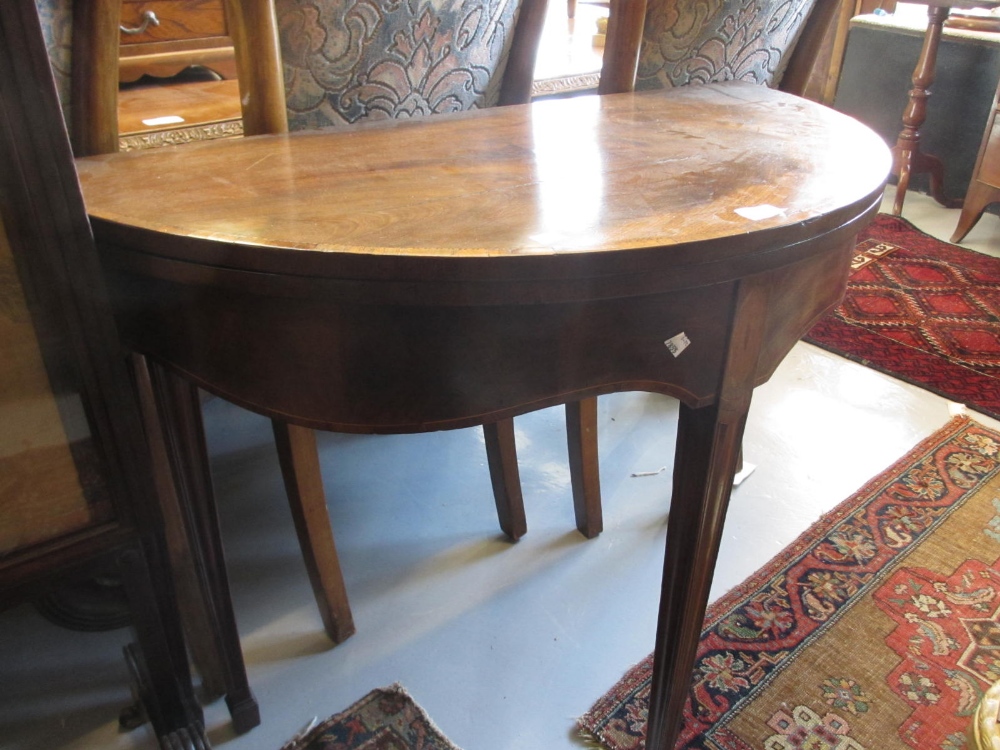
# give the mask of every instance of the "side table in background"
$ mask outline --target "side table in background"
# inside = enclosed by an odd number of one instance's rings
[[[900,215],[911,175],[930,173],[930,191],[935,200],[947,207],[957,208],[961,205],[956,201],[946,198],[943,192],[943,165],[937,157],[920,151],[920,129],[926,119],[927,101],[931,93],[929,89],[934,80],[937,55],[944,24],[951,9],[994,8],[1000,7],[1000,0],[927,0],[928,24],[921,52],[915,67],[912,79],[913,87],[909,93],[909,100],[902,117],[903,127],[892,150],[893,156],[893,173],[898,179],[892,214]]]

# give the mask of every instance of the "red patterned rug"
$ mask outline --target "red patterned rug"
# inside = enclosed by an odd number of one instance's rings
[[[856,259],[844,303],[812,329],[804,340],[1000,419],[1000,260],[926,236],[902,218],[881,214],[859,238]]]
[[[399,683],[387,687],[374,690],[345,710],[306,730],[284,744],[280,750],[460,750],[440,732],[426,713]]]
[[[979,698],[1000,674],[1000,434],[959,416],[823,518],[759,572],[710,607],[701,637],[679,748],[714,750],[959,750]],[[642,748],[652,661],[648,659],[637,665],[579,721],[585,734],[611,750]]]

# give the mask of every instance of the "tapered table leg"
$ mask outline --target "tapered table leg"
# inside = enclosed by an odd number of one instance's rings
[[[200,673],[203,696],[213,699],[227,693],[226,666],[218,648],[214,619],[205,605],[203,576],[199,568],[200,559],[192,549],[168,454],[159,412],[156,407],[147,361],[136,354],[133,358],[133,371],[142,408],[155,484],[161,510],[161,520],[170,560],[170,565],[191,659]]]
[[[958,223],[954,232],[950,239],[952,243],[960,243],[977,223],[985,210],[990,204],[1000,200],[1000,189],[978,180],[974,176],[967,191]]]
[[[307,572],[326,632],[334,643],[340,643],[356,632],[326,504],[315,434],[314,430],[272,419],[272,426],[289,504]]]
[[[260,724],[259,708],[249,685],[233,609],[216,507],[207,465],[207,456],[198,397],[194,387],[173,375],[154,362],[136,355],[133,360],[144,420],[160,491],[179,518],[189,543],[188,548],[203,605],[203,612],[221,664],[226,692],[226,701],[235,731],[240,734]]]
[[[765,327],[758,322],[766,316],[770,291],[765,276],[741,282],[716,403],[696,409],[681,403],[679,418],[672,491],[653,666],[646,744],[646,750],[674,750],[692,677],[696,652],[707,606],[727,509],[740,456],[744,429],[752,395]]]
[[[498,517],[502,531],[513,540],[517,540],[527,532],[527,526],[517,460],[513,418],[509,418],[483,425],[487,456]]]
[[[684,705],[690,690],[692,670],[709,595],[725,517],[737,464],[746,414],[728,422],[720,419],[718,406],[711,406],[696,410],[681,405],[672,497],[669,518],[660,607],[655,649],[646,750],[673,750],[681,724]]]
[[[576,524],[579,531],[587,538],[593,538],[599,535],[603,529],[598,452],[597,425],[597,397],[568,402],[565,407],[566,416],[568,451]]]

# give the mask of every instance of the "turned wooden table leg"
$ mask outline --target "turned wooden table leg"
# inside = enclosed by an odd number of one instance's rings
[[[951,7],[928,5],[928,25],[920,55],[914,70],[908,103],[902,116],[903,126],[893,150],[893,174],[899,178],[892,213],[900,216],[911,176],[915,174],[928,173],[930,177],[930,188],[932,197],[947,208],[961,207],[961,200],[947,199],[943,191],[943,165],[939,158],[920,152],[920,129],[926,120],[927,110],[927,100],[931,94],[929,88],[934,81],[937,53],[945,22]]]

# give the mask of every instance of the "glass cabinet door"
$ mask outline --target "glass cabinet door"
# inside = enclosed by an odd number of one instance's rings
[[[0,560],[14,553],[112,519],[112,511],[78,383],[78,376],[70,354],[73,346],[64,332],[45,325],[41,302],[23,282],[5,229],[0,218]]]

